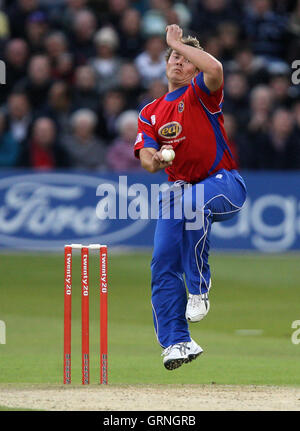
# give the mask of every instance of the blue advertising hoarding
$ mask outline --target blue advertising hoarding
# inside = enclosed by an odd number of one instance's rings
[[[167,182],[167,176],[163,173],[152,175],[147,173],[131,174],[94,173],[78,171],[63,171],[47,172],[4,170],[0,172],[0,248],[20,250],[61,250],[66,243],[102,243],[110,246],[135,247],[152,247],[156,220],[148,217],[140,218],[152,194],[154,184],[159,185]],[[227,222],[215,223],[212,228],[211,247],[216,250],[255,250],[265,252],[283,252],[291,250],[300,250],[300,172],[242,172],[248,191],[248,198],[242,211],[233,219]],[[103,204],[113,205],[112,196],[116,201],[114,209],[115,218],[101,219],[108,207]],[[141,192],[138,207],[133,208],[137,201],[137,190]],[[138,215],[134,217],[128,217],[128,213]],[[102,192],[111,189],[111,194]]]

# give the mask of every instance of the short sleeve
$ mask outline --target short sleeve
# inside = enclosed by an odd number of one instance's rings
[[[204,75],[201,71],[192,81],[192,85],[195,93],[199,101],[203,104],[206,109],[212,113],[216,113],[221,111],[222,107],[223,97],[223,89],[224,83],[222,83],[221,87],[212,93],[207,87],[204,81]]]
[[[134,151],[135,157],[139,158],[139,150],[143,148],[148,148],[150,147],[159,150],[161,146],[157,143],[154,130],[152,125],[150,121],[144,115],[142,110],[138,119],[138,128],[137,137],[134,146]]]

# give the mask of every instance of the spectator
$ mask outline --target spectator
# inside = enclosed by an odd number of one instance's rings
[[[29,51],[27,43],[21,39],[12,39],[7,43],[5,51],[6,71],[6,85],[1,88],[1,96],[3,96],[3,101],[12,90],[16,83],[22,79],[26,76],[27,63],[29,55]]]
[[[18,0],[10,6],[8,14],[10,23],[11,35],[14,38],[19,38],[26,39],[26,21],[30,14],[38,9],[38,0]]]
[[[139,73],[142,79],[143,85],[148,88],[151,82],[155,79],[166,79],[165,74],[165,44],[163,39],[159,36],[150,36],[146,42],[145,46],[145,50],[136,58],[135,63],[137,67]]]
[[[109,148],[107,156],[107,166],[113,171],[137,171],[142,169],[139,162],[136,158],[132,158],[132,147],[135,141],[137,133],[137,126],[138,112],[133,110],[129,110],[124,112],[118,117],[117,124],[118,135]]]
[[[296,100],[300,93],[299,86],[291,84],[291,64],[298,56],[300,48],[300,0],[251,0],[247,2],[238,0],[59,0],[0,0],[3,12],[0,16],[0,52],[6,64],[6,85],[1,86],[0,108],[5,114],[6,129],[22,149],[28,140],[34,118],[45,117],[55,122],[58,142],[61,134],[70,136],[70,117],[73,112],[84,108],[95,112],[98,120],[94,134],[108,145],[119,138],[118,119],[123,112],[129,110],[138,110],[167,92],[165,73],[165,28],[167,24],[178,23],[188,33],[195,32],[205,50],[221,61],[225,72],[224,104],[225,120],[232,142],[236,144],[240,166],[258,169],[263,168],[263,160],[257,161],[256,148],[264,148],[263,139],[269,142],[274,110],[293,110],[296,126],[293,136],[299,134],[300,124]],[[296,147],[290,144],[286,146],[292,153]],[[277,157],[272,149],[270,157]],[[278,115],[279,120],[285,115]]]
[[[191,22],[192,16],[192,15],[189,8],[184,3],[179,1],[175,1],[171,8],[170,8],[165,12],[165,16],[167,21],[167,24],[170,25],[174,23],[178,23],[179,26],[184,30],[190,29],[189,28]]]
[[[273,98],[273,102],[274,108],[279,107],[284,107],[288,109],[290,108],[294,100],[292,96],[292,89],[290,81],[290,76],[285,74],[278,74],[271,77],[270,84],[270,88],[272,92]]]
[[[33,55],[30,60],[28,70],[28,76],[18,83],[17,89],[26,92],[27,95],[30,101],[31,106],[37,111],[42,108],[47,98],[48,92],[52,84],[51,73],[51,69],[50,62],[48,57],[44,55]]]
[[[107,141],[110,141],[116,137],[118,133],[116,125],[116,121],[118,117],[126,108],[127,102],[123,90],[118,88],[114,88],[106,92],[103,98],[98,114],[99,121],[98,126],[98,133],[101,137]]]
[[[279,15],[272,11],[271,2],[270,0],[251,0],[250,5],[250,9],[246,11],[244,25],[246,35],[251,42],[254,55],[261,56],[269,69],[278,63],[285,66],[285,61],[284,63],[287,39],[287,20],[285,16]]]
[[[63,142],[64,147],[68,154],[72,167],[83,169],[104,169],[105,165],[105,143],[94,136],[97,123],[97,116],[93,111],[86,109],[80,109],[72,114],[70,121],[71,130],[71,134],[64,137]]]
[[[144,91],[144,87],[142,87],[140,77],[136,67],[134,63],[124,63],[121,67],[118,74],[118,83],[120,87],[122,87],[124,93],[127,101],[127,108],[132,109],[137,109],[139,98]]]
[[[108,0],[108,12],[105,19],[105,25],[109,24],[112,25],[118,32],[120,29],[120,24],[123,13],[129,8],[129,0]]]
[[[239,167],[240,163],[239,156],[241,151],[243,150],[239,147],[241,146],[241,142],[238,138],[238,131],[237,122],[234,115],[230,114],[226,113],[228,114],[224,114],[224,125],[228,139],[228,142],[230,150],[236,162],[238,167]]]
[[[251,49],[247,44],[242,44],[237,50],[232,61],[226,64],[225,69],[233,72],[237,71],[242,72],[247,80],[248,84],[251,88],[259,84],[268,84],[269,80],[269,74],[262,59],[258,57],[255,57]]]
[[[147,104],[151,102],[156,99],[157,99],[161,97],[168,92],[168,87],[166,83],[163,81],[158,79],[153,81],[152,81],[147,92],[141,98],[139,108],[138,106],[139,111]]]
[[[219,58],[221,61],[223,58],[223,49],[221,41],[218,35],[214,34],[210,35],[209,35],[204,38],[203,39],[203,47],[205,51],[212,55],[216,58]]]
[[[148,38],[154,35],[158,35],[164,37],[167,24],[166,12],[171,9],[172,2],[169,0],[150,0],[150,8],[143,14],[142,21],[142,33],[144,37]]]
[[[44,12],[40,11],[36,11],[31,13],[26,20],[26,38],[28,42],[30,50],[32,54],[38,54],[43,52],[44,39],[49,29],[48,21],[46,16]]]
[[[180,25],[180,18],[179,14],[173,6],[171,1],[167,1],[167,6],[163,12],[163,16],[167,25],[175,24]],[[148,35],[153,34],[153,32],[149,27]],[[161,2],[161,6],[162,5],[166,2]],[[154,30],[154,34],[156,33]],[[183,27],[185,26],[180,27],[183,28]],[[163,32],[162,35],[163,37]]]
[[[96,50],[96,57],[90,58],[90,63],[97,75],[97,85],[99,93],[102,93],[116,85],[117,81],[116,75],[121,65],[121,59],[116,54],[119,43],[118,35],[114,29],[110,27],[104,27],[96,33],[94,39]]]
[[[150,8],[143,15],[142,28],[144,35],[149,37],[154,34],[158,34],[163,36],[165,32],[165,27],[170,24],[178,24],[182,29],[187,29],[191,20],[191,14],[187,6],[182,2],[175,1],[171,0],[150,0]]]
[[[300,37],[300,0],[297,0],[295,7],[293,11],[290,16],[288,27],[289,27],[289,31],[296,37]]]
[[[46,36],[44,43],[45,49],[51,63],[52,77],[55,81],[55,79],[61,80],[60,79],[68,81],[70,84],[73,83],[74,73],[74,58],[72,54],[68,51],[69,42],[66,36],[63,32],[59,31],[54,31]]]
[[[280,108],[274,112],[272,116],[269,130],[267,134],[259,134],[255,142],[256,146],[257,168],[260,169],[274,169],[283,170],[300,168],[300,144],[299,137],[296,135],[294,127],[294,121],[290,111]]]
[[[14,140],[21,144],[27,139],[30,129],[32,121],[32,115],[30,103],[26,93],[18,92],[14,92],[9,95],[8,99],[7,108],[7,128],[10,132]]]
[[[47,170],[66,166],[67,164],[66,157],[64,152],[59,145],[57,141],[57,130],[54,121],[46,117],[42,117],[34,120],[31,136],[27,142],[22,155],[21,164],[23,166],[31,167],[37,169]]]
[[[192,19],[190,29],[196,32],[200,32],[203,36],[207,31],[211,31],[211,29],[216,29],[222,22],[227,21],[233,21],[238,23],[240,19],[239,9],[233,6],[233,2],[230,0],[202,0],[201,2],[196,0],[192,2],[191,10],[192,14]]]
[[[52,64],[52,67],[56,67],[59,57],[63,55],[64,54],[68,53],[68,42],[67,38],[63,32],[59,31],[56,31],[49,34],[45,37],[44,44],[47,56],[48,56]]]
[[[228,21],[230,22],[225,22],[221,23],[218,27],[218,35],[221,43],[222,49],[222,59],[225,63],[233,59],[234,54],[237,50],[240,42],[240,32],[239,27],[236,23]]]
[[[77,12],[85,10],[88,2],[88,0],[64,0],[63,9],[57,8],[51,15],[51,19],[54,27],[59,28],[65,30],[67,34],[70,34],[71,32],[74,18]]]
[[[254,133],[261,132],[266,133],[269,128],[269,122],[271,113],[273,98],[272,92],[268,86],[261,85],[256,87],[251,91],[250,96],[250,120],[248,124],[248,128],[250,135]]]
[[[99,96],[97,92],[96,77],[95,71],[92,67],[87,65],[88,66],[80,66],[76,68],[75,75],[75,79],[73,91],[73,101],[72,101],[74,109],[75,110],[82,108],[87,108],[92,110],[97,111],[99,102]]]
[[[133,59],[142,52],[144,41],[141,30],[141,15],[136,9],[130,8],[126,9],[122,15],[120,25],[120,38],[119,36],[120,44],[120,53],[122,53],[122,56],[128,59]]]
[[[11,132],[5,130],[5,117],[4,113],[0,112],[0,167],[15,167],[17,164],[20,152],[20,148],[19,141],[15,140]]]
[[[55,65],[52,69],[52,75],[53,79],[59,80],[63,80],[67,83],[71,85],[74,84],[75,78],[74,69],[75,71],[74,56],[70,53],[61,53],[56,59]]]
[[[290,16],[288,24],[289,39],[288,52],[287,60],[289,64],[295,59],[299,57],[298,56],[300,51],[300,0],[298,0],[293,11]]]
[[[87,63],[89,59],[95,56],[95,52],[93,40],[96,31],[97,25],[97,21],[95,15],[91,11],[87,10],[80,10],[74,14],[74,17],[72,23],[72,33],[71,37],[72,45],[72,52],[74,53],[77,65],[83,65]]]
[[[236,116],[237,122],[237,126],[239,129],[243,128],[247,121],[249,117],[249,105],[248,92],[249,90],[247,81],[243,73],[239,72],[235,72],[227,75],[225,82],[225,88],[224,111],[232,114]]]
[[[49,91],[47,103],[44,111],[44,115],[54,120],[57,126],[59,134],[65,134],[69,133],[69,118],[72,112],[71,93],[70,89],[66,83],[62,81],[58,81],[54,83]]]

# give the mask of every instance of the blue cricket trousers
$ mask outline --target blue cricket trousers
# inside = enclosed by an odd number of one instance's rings
[[[223,169],[199,183],[204,186],[204,191],[201,208],[197,208],[198,201],[194,192],[197,185],[186,185],[176,182],[172,184],[172,189],[176,189],[177,199],[179,193],[182,202],[186,201],[193,205],[193,209],[202,214],[202,222],[198,229],[187,229],[185,214],[180,218],[174,214],[174,203],[175,199],[172,193],[168,195],[171,217],[167,218],[163,216],[165,202],[164,192],[160,193],[159,204],[159,212],[154,239],[154,247],[151,265],[152,283],[152,308],[155,331],[159,344],[164,348],[176,343],[191,340],[185,315],[187,300],[186,285],[190,294],[197,294],[207,292],[209,288],[210,278],[210,269],[208,261],[209,254],[211,226],[213,222],[228,220],[240,211],[246,199],[246,187],[242,178],[236,170],[228,171]],[[186,283],[185,287],[184,276]]]

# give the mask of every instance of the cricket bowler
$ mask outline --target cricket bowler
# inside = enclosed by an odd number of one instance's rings
[[[209,263],[210,232],[212,223],[230,219],[240,211],[246,199],[246,185],[237,170],[237,166],[229,147],[224,125],[222,110],[223,98],[223,65],[215,58],[203,50],[196,38],[189,36],[184,38],[182,30],[178,25],[169,25],[166,29],[166,40],[168,47],[166,58],[166,73],[168,81],[168,93],[145,106],[140,112],[138,122],[138,133],[134,148],[135,156],[139,158],[143,168],[153,174],[165,168],[172,189],[175,193],[161,192],[159,199],[159,212],[154,239],[154,247],[151,265],[152,285],[152,305],[154,326],[158,341],[163,349],[163,364],[167,370],[173,370],[199,357],[203,350],[190,336],[188,323],[200,321],[208,312],[210,307],[209,296],[211,285],[211,275]],[[180,201],[195,207],[202,220],[198,228],[188,228],[187,220],[184,214],[180,217],[163,217],[166,204],[173,210],[180,194]],[[197,198],[197,185],[202,185],[203,197],[200,206]]]

